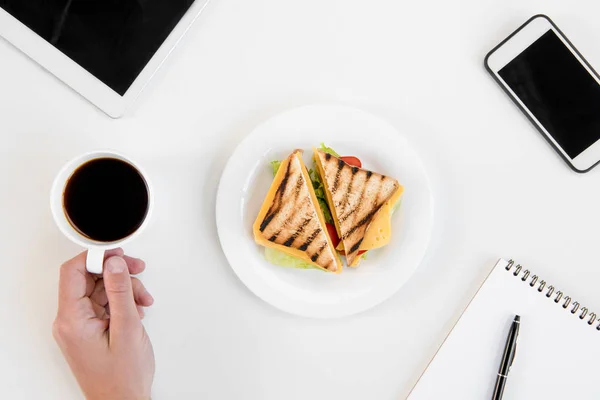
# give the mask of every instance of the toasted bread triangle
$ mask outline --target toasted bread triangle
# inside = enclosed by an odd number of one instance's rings
[[[326,271],[337,273],[342,272],[342,265],[329,236],[322,211],[319,206],[310,178],[301,157],[302,151],[297,149],[287,159],[282,162],[253,227],[255,241],[264,246],[274,248],[288,254],[302,259]]]
[[[348,265],[356,266],[360,260],[357,258],[360,246],[371,223],[384,204],[398,191],[401,186],[395,179],[370,171],[349,165],[340,159],[319,149],[315,149],[315,160],[322,178],[328,201],[337,230],[346,252],[346,257]]]

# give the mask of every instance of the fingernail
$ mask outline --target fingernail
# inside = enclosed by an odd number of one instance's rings
[[[128,268],[124,259],[119,257],[112,257],[107,260],[106,265],[107,268],[110,273],[117,274],[123,273]]]

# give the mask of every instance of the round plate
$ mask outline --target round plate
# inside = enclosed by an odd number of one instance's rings
[[[262,299],[283,311],[307,317],[328,318],[346,316],[366,310],[389,298],[409,279],[419,265],[428,247],[433,221],[433,202],[429,180],[420,158],[401,134],[388,123],[373,115],[357,109],[332,105],[315,105],[290,110],[270,119],[258,127],[243,140],[231,156],[221,178],[217,196],[216,218],[219,237],[225,254],[234,271],[249,289]],[[370,252],[358,268],[345,268],[339,275],[316,270],[302,270],[272,265],[264,259],[264,248],[254,243],[252,226],[273,179],[270,161],[284,159],[295,149],[305,149],[304,160],[308,168],[312,167],[312,148],[323,142],[340,154],[360,157],[365,168],[396,178],[405,188],[400,209],[392,217],[393,236],[389,245]]]

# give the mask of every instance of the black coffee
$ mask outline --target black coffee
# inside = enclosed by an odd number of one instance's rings
[[[142,224],[148,212],[149,199],[147,184],[136,168],[126,162],[112,158],[100,158],[89,161],[78,168],[72,175],[66,185],[63,197],[63,206],[67,217],[73,227],[83,235],[92,240],[103,242],[111,242],[123,239],[135,232]]]

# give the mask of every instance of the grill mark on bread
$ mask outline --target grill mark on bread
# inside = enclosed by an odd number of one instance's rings
[[[306,197],[298,204],[297,199],[294,203],[294,210],[282,224],[280,229],[269,238],[270,242],[275,242],[279,235],[293,220],[298,213],[303,210],[303,204],[310,199]],[[312,219],[307,220],[310,222]],[[301,227],[304,228],[305,224]],[[298,234],[298,232],[295,233]]]
[[[287,247],[291,247],[291,246],[297,237],[301,235],[306,227],[312,220],[312,218],[305,218],[303,222],[297,230],[293,233],[291,237],[286,240],[283,244],[283,245]]]
[[[366,175],[366,179],[363,185],[359,199],[359,203],[351,210],[346,214],[342,216],[339,218],[339,222],[342,223],[346,221],[349,217],[355,213],[360,210],[362,202],[364,198],[364,195],[368,186],[369,180],[372,175],[372,171],[368,171]]]
[[[345,213],[347,207],[349,203],[349,196],[352,191],[355,177],[357,175],[353,174],[352,174],[349,182],[348,187],[344,194],[343,199],[341,205],[342,207],[341,211],[343,212],[341,214]]]
[[[261,224],[260,229],[261,232],[265,232],[264,231],[269,224],[271,222],[275,215],[275,213],[274,213],[270,215],[267,215]]]
[[[288,163],[284,177],[278,188],[277,192],[278,200],[281,202],[282,199],[286,189],[289,178],[291,174],[291,163]]]
[[[342,236],[342,240],[346,239],[351,235],[359,228],[364,225],[370,222],[373,217],[379,210],[379,208],[374,210],[373,210],[366,215],[366,216],[350,229],[347,233]]]
[[[356,206],[346,214],[343,217],[339,218],[339,223],[343,223],[351,216],[359,210],[360,206],[361,205],[358,205]]]
[[[318,234],[322,232],[322,229],[320,227],[313,231],[313,232],[310,236],[299,248],[299,250],[304,251],[306,251],[308,248],[316,238]]]
[[[353,245],[350,251],[350,253],[353,253],[359,250],[360,246],[362,243],[364,238],[361,238],[358,242]]]
[[[297,200],[301,192],[302,187],[304,183],[304,179],[302,175],[299,175],[298,179],[296,183],[295,190],[295,200],[297,203]]]
[[[295,196],[296,201],[294,203],[294,210],[288,217],[284,222],[281,227],[287,227],[298,213],[303,210],[306,205],[305,203],[309,202],[309,198],[305,197],[302,201],[298,202],[296,197]]]
[[[276,195],[274,201],[260,227],[260,231],[263,232],[270,223],[275,216],[279,211],[281,207],[282,200],[284,192],[288,182],[290,174],[291,163],[288,163],[286,170],[285,175],[283,179],[277,190]]]
[[[382,174],[376,190],[376,196],[373,205],[373,210],[357,223],[350,228],[347,233],[342,236],[340,240],[345,240],[354,233],[357,229],[366,224],[369,224],[374,216],[380,209],[384,202],[379,202],[380,191],[383,181],[387,178]],[[349,202],[349,194],[351,193],[354,182],[355,174],[350,181],[342,203],[342,213],[344,213],[347,205]],[[364,195],[367,188],[369,179],[364,182],[359,200],[355,208],[357,209],[353,213],[353,214],[364,208]],[[339,222],[345,222],[347,218],[342,221]]]
[[[276,209],[272,211],[270,210],[260,228],[261,232],[265,230],[275,216],[280,210],[283,201],[283,197],[285,193],[291,174],[290,168],[292,163],[288,163],[286,170],[286,174],[279,187],[276,193],[276,202],[274,201],[272,208],[277,204]],[[274,242],[282,230],[297,213],[300,207],[296,207],[294,211],[286,220],[282,225],[282,228],[269,238],[269,241]],[[297,180],[295,191],[295,202],[297,202],[301,187],[304,182],[302,175],[300,175]]]
[[[327,243],[323,243],[321,247],[315,252],[311,258],[312,261],[315,262],[316,262],[327,245]]]
[[[334,183],[332,190],[331,189],[332,194],[335,194],[339,185],[340,177],[342,171],[344,167],[345,163],[340,159],[337,163],[338,167],[335,178]],[[329,159],[332,156],[328,153],[326,154],[330,156]]]

